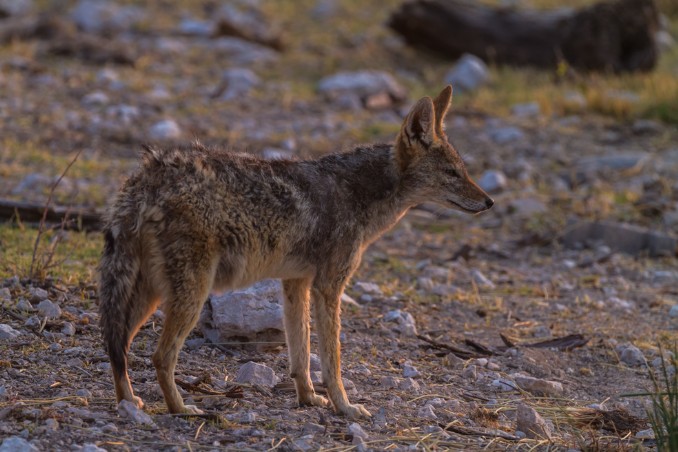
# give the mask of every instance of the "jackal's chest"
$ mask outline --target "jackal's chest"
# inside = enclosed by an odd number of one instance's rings
[[[272,253],[253,253],[233,255],[225,255],[221,257],[217,269],[213,286],[217,290],[223,290],[246,287],[264,279],[295,279],[313,276],[313,267],[299,259],[280,252]]]

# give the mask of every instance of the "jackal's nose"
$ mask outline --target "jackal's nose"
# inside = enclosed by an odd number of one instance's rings
[[[485,202],[487,209],[489,209],[494,205],[494,201],[493,199],[488,197]]]

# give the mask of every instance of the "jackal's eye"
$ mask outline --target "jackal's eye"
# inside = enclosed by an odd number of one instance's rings
[[[445,168],[444,171],[446,175],[456,178],[459,177],[459,174],[457,170],[453,168]]]

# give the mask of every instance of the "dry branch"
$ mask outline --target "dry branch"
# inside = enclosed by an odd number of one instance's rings
[[[506,7],[492,7],[468,0],[411,0],[403,4],[390,18],[389,26],[402,35],[409,44],[427,50],[437,52],[450,59],[456,59],[465,53],[471,53],[489,62],[512,65],[525,65],[555,69],[561,61],[579,70],[620,72],[652,70],[659,59],[655,36],[659,28],[658,11],[653,0],[613,0],[602,2],[577,10],[566,8],[550,11],[523,10]]]

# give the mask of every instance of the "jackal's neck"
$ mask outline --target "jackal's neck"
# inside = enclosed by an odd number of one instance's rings
[[[371,241],[387,229],[394,225],[397,221],[409,208],[402,196],[401,183],[401,173],[393,155],[393,146],[384,144],[357,148],[350,152],[327,157],[319,162],[323,169],[333,174],[339,195],[344,198],[343,205],[349,210],[344,213],[354,220],[358,221],[364,229],[367,240]]]

